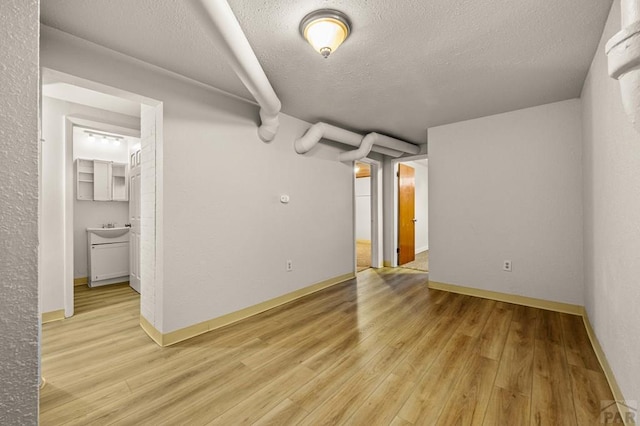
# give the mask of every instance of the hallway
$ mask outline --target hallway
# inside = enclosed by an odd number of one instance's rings
[[[42,371],[48,383],[41,392],[40,419],[42,425],[107,423],[122,424],[444,424],[536,424],[597,424],[601,400],[613,399],[580,317],[427,289],[427,275],[414,270],[385,268],[362,271],[357,278],[231,325],[169,347],[157,347],[139,327],[139,295],[125,285],[77,291],[77,316],[42,326]]]

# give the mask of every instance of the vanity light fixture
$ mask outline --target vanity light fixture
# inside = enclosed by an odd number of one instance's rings
[[[332,53],[344,42],[351,32],[351,25],[347,16],[343,13],[339,11],[331,9],[321,9],[310,13],[303,18],[299,27],[301,35],[310,43],[312,47],[326,59]]]
[[[123,137],[119,136],[102,133],[93,131],[89,131],[85,130],[88,135],[88,141],[91,143],[95,143],[98,139],[101,144],[108,144],[111,140],[115,146],[119,146],[124,139]]]

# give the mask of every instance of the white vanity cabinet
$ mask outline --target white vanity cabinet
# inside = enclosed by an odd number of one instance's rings
[[[130,264],[129,253],[129,228],[87,228],[88,242],[88,257],[89,285],[93,287],[116,283],[124,282],[129,280],[129,268]]]
[[[128,201],[128,165],[125,163],[117,163],[109,161],[86,159],[76,159],[76,173],[77,195],[77,200],[104,201]]]

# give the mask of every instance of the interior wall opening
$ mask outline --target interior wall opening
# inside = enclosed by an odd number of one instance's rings
[[[44,319],[51,320],[72,316],[76,312],[78,295],[84,304],[90,290],[115,291],[119,288],[132,289],[144,296],[145,291],[140,279],[143,260],[141,253],[141,228],[145,220],[141,212],[141,173],[144,166],[144,144],[149,152],[155,153],[157,120],[161,117],[162,103],[49,69],[43,69],[41,119],[42,131],[40,187],[41,211],[39,228],[40,240],[39,284],[41,309]],[[147,166],[152,180],[156,180],[154,167]],[[156,241],[155,231],[146,236],[151,241]],[[150,223],[154,221],[155,212],[149,212]],[[141,136],[146,130],[147,136],[143,143]]]
[[[394,217],[394,251],[396,255],[395,262],[397,266],[428,272],[429,257],[428,218],[428,160],[425,156],[407,158],[394,162],[394,198],[395,202]]]
[[[372,264],[371,261],[372,250],[371,243],[372,227],[371,216],[371,166],[367,163],[357,161],[355,164],[354,170],[355,176],[355,202],[356,224],[356,241],[357,263],[357,272],[370,268]]]
[[[356,250],[356,272],[371,268],[381,268],[383,263],[382,214],[382,165],[380,161],[368,158],[354,162],[354,242]]]

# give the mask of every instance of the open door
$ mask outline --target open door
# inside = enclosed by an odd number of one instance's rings
[[[130,233],[130,286],[140,294],[140,270],[141,266],[140,255],[140,247],[141,243],[140,234],[141,205],[140,186],[141,169],[140,158],[140,149],[130,152],[130,183],[129,188],[130,192],[129,213],[129,221],[131,226]]]
[[[398,177],[398,265],[402,265],[415,260],[415,169],[404,164],[399,164]]]

